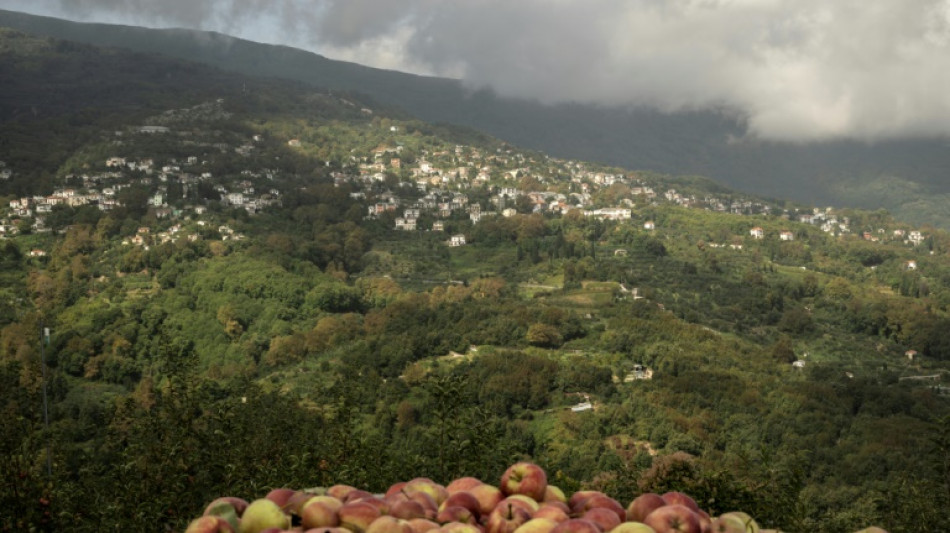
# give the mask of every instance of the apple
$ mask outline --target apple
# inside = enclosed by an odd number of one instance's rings
[[[539,509],[532,514],[532,518],[545,518],[560,523],[570,519],[569,512],[565,505],[560,506],[551,504],[553,502],[548,502],[539,506]]]
[[[352,490],[354,491],[349,491],[343,499],[343,502],[346,503],[353,501],[358,501],[363,500],[374,497],[374,495],[367,491],[359,489]]]
[[[529,513],[533,513],[539,509],[540,505],[537,501],[530,497],[522,494],[515,494],[507,497],[496,505],[496,509],[500,505],[506,505],[510,503],[516,506],[521,507],[528,511]]]
[[[560,523],[550,519],[541,517],[539,518],[532,518],[515,529],[513,533],[549,533]]]
[[[503,473],[499,487],[504,495],[522,494],[530,497],[537,501],[542,501],[544,497],[547,484],[547,477],[545,471],[539,466],[533,463],[522,461],[511,466]]]
[[[338,484],[332,486],[327,489],[326,494],[329,496],[336,498],[341,501],[345,501],[345,497],[350,491],[358,490],[354,487],[349,485]]]
[[[342,508],[343,502],[336,498],[331,496],[325,495],[318,495],[316,496],[311,496],[301,507],[301,509],[311,502],[319,502],[326,506],[335,512],[339,511],[341,506]]]
[[[599,494],[595,494],[586,499],[577,507],[572,510],[578,514],[583,514],[592,509],[597,508],[602,508],[607,509],[616,514],[620,522],[626,521],[626,511],[622,505],[616,500],[605,495]]]
[[[219,516],[211,515],[206,515],[195,519],[190,523],[184,533],[236,533],[231,525],[227,520]]]
[[[281,508],[289,513],[292,501],[296,495],[298,491],[288,488],[277,488],[270,491],[264,498],[271,500]]]
[[[226,501],[218,499],[216,503],[214,502],[205,509],[204,516],[212,516],[220,518],[226,521],[232,531],[237,531],[239,524],[239,517],[233,505]]]
[[[413,530],[410,524],[404,520],[390,516],[384,516],[379,517],[370,524],[365,533],[413,533]]]
[[[652,527],[658,533],[700,533],[702,532],[698,515],[691,508],[678,504],[671,504],[659,508],[650,513],[642,522]]]
[[[390,505],[389,510],[389,514],[392,516],[403,519],[408,520],[415,518],[426,518],[429,514],[424,506],[417,501],[404,499]]]
[[[711,522],[711,530],[715,533],[760,533],[760,528],[753,518],[744,512],[729,512],[721,515]]]
[[[423,492],[431,496],[437,504],[441,504],[448,496],[446,488],[428,478],[416,478],[411,480],[405,485],[404,490],[409,494],[416,492]]]
[[[441,509],[436,517],[436,522],[443,524],[451,522],[455,522],[473,524],[478,524],[478,518],[470,509],[459,506],[451,506]]]
[[[583,505],[583,501],[595,495],[605,495],[602,491],[588,490],[582,490],[576,492],[571,495],[567,502],[567,503],[572,510],[582,505]]]
[[[241,517],[239,528],[239,533],[259,533],[267,528],[276,527],[286,529],[290,527],[290,516],[281,509],[278,504],[267,498],[252,501],[245,510]]]
[[[384,493],[384,497],[388,497],[396,495],[402,492],[408,482],[396,482],[388,488],[386,492]]]
[[[481,510],[480,503],[476,497],[469,492],[465,491],[459,491],[449,494],[448,498],[439,506],[440,512],[443,508],[455,506],[463,507],[471,511],[473,515],[477,518],[481,515]]]
[[[455,522],[450,522],[440,527],[438,531],[441,533],[484,533],[482,529],[478,526],[470,524]]]
[[[622,523],[608,533],[656,533],[656,530],[649,526],[641,522],[629,521]]]
[[[489,514],[485,523],[485,533],[512,533],[520,526],[530,520],[531,516],[529,511],[512,503],[501,502],[498,507]]]
[[[463,477],[451,481],[445,488],[450,495],[456,492],[463,491],[467,491],[476,486],[484,484],[482,481],[474,477]]]
[[[598,525],[602,531],[610,531],[622,522],[621,518],[613,510],[603,507],[595,507],[586,511],[581,518],[591,521]]]
[[[658,508],[666,505],[666,503],[660,495],[648,492],[641,495],[631,501],[626,510],[626,521],[641,522],[652,512]]]
[[[666,504],[670,505],[677,504],[685,506],[697,513],[700,509],[698,504],[689,496],[684,493],[676,491],[671,491],[665,493],[661,496]]]
[[[472,488],[468,491],[479,501],[481,516],[486,516],[503,500],[504,496],[499,488],[487,484],[483,484]]]
[[[322,528],[312,528],[304,530],[304,533],[352,533],[347,529],[340,527],[324,527]]]
[[[602,533],[598,526],[591,521],[580,518],[574,518],[559,524],[549,533]]]
[[[413,533],[424,533],[430,530],[439,529],[440,525],[437,523],[431,520],[423,518],[413,518],[407,520],[413,531]]]
[[[316,497],[310,500],[304,505],[299,514],[302,526],[306,528],[331,527],[338,527],[340,523],[338,512],[339,507],[334,508],[329,504],[323,502]]]
[[[548,484],[545,490],[545,492],[542,500],[545,502],[553,501],[557,501],[565,503],[568,501],[566,496],[562,490],[558,487],[553,485]]]
[[[375,506],[367,502],[361,501],[347,502],[342,505],[338,512],[341,527],[348,529],[354,533],[364,533],[371,523],[381,515],[380,510]]]
[[[872,526],[861,530],[855,533],[886,533],[888,532],[879,527],[875,526]]]
[[[211,502],[206,508],[203,514],[210,514],[209,511],[221,503],[226,503],[231,505],[239,518],[241,516],[248,505],[247,501],[238,497],[219,497]]]
[[[378,508],[381,514],[388,514],[390,505],[383,499],[373,495],[368,496],[353,500],[351,501],[356,501],[365,502],[370,504]]]

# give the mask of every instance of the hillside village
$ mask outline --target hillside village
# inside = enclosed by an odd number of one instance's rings
[[[436,150],[424,149],[406,158],[400,126],[389,126],[387,141],[368,152],[351,154],[347,161],[327,161],[336,187],[348,187],[352,198],[366,203],[366,219],[390,218],[393,229],[401,231],[444,231],[448,219],[474,225],[487,218],[536,213],[551,217],[566,216],[573,212],[589,217],[635,223],[647,231],[657,230],[655,222],[639,214],[637,209],[665,204],[744,216],[770,216],[820,227],[823,232],[837,236],[853,234],[848,217],[840,217],[833,208],[785,209],[738,194],[725,196],[680,192],[658,178],[515,150],[505,145],[488,154],[483,148],[462,145]],[[268,144],[263,133],[223,142],[219,131],[195,130],[192,123],[231,117],[223,109],[223,99],[184,110],[171,110],[151,119],[152,124],[114,132],[114,154],[104,160],[91,162],[81,174],[71,173],[61,176],[62,185],[48,194],[13,198],[0,212],[0,238],[26,230],[38,233],[49,232],[47,218],[57,206],[78,207],[92,205],[105,212],[122,204],[121,191],[136,186],[151,191],[145,201],[157,227],[144,227],[122,243],[142,246],[199,237],[199,229],[213,223],[208,217],[208,207],[244,209],[250,215],[282,204],[282,196],[293,192],[281,189],[281,170],[257,166],[259,152]],[[858,237],[871,242],[896,241],[917,247],[927,238],[921,231],[902,227],[856,229]],[[171,138],[175,151],[190,150],[199,155],[172,157],[159,153],[137,158],[125,154],[140,141],[153,143],[155,137]],[[790,227],[769,235],[760,225],[749,228],[748,236],[753,239],[795,240],[796,234]],[[225,162],[242,170],[220,176],[208,170],[211,161]],[[735,235],[731,242],[705,243],[709,247],[742,250],[742,235]],[[307,142],[296,138],[280,142],[288,150],[307,150]],[[444,240],[449,247],[466,245],[465,235],[458,231]],[[241,239],[228,225],[215,225],[221,239]],[[0,179],[9,179],[17,171],[0,162]],[[210,198],[196,192],[209,187],[214,191]]]

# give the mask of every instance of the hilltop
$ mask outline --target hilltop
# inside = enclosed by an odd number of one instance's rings
[[[714,512],[746,509],[764,523],[794,531],[845,531],[874,521],[896,532],[945,523],[948,395],[944,384],[950,353],[944,334],[950,321],[950,236],[942,230],[905,223],[885,212],[821,207],[739,193],[700,176],[668,175],[551,156],[467,128],[430,124],[360,94],[237,74],[152,55],[43,38],[8,30],[0,32],[2,118],[0,252],[0,404],[11,423],[0,441],[0,528],[12,529],[44,523],[77,531],[181,529],[210,493],[253,494],[268,486],[318,486],[337,481],[379,490],[412,474],[447,480],[462,473],[490,478],[518,457],[536,460],[567,490],[595,487],[626,498],[643,491],[686,490]],[[44,430],[43,385],[49,400],[50,429]]]

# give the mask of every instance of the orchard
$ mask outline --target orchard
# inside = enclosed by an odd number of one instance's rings
[[[740,511],[728,512],[714,517],[703,511],[691,497],[681,492],[643,493],[625,505],[601,491],[582,490],[568,496],[556,486],[548,484],[545,470],[531,462],[519,462],[507,469],[496,486],[472,477],[462,477],[443,485],[425,477],[394,484],[383,494],[373,494],[349,485],[335,485],[325,489],[296,490],[287,488],[274,489],[262,498],[251,501],[232,496],[218,498],[208,504],[203,515],[190,523],[185,533],[427,533],[641,533],[775,533],[779,530],[760,528],[752,516]],[[857,533],[886,533],[882,528],[870,527]]]

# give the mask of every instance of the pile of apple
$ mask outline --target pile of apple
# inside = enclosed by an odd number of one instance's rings
[[[203,516],[191,522],[186,533],[467,533],[765,533],[773,530],[761,529],[751,517],[741,512],[730,512],[714,517],[701,510],[693,499],[680,492],[644,493],[625,506],[600,491],[578,491],[569,498],[558,488],[548,484],[545,470],[530,462],[520,462],[507,469],[497,487],[471,477],[460,478],[444,486],[426,478],[397,483],[383,495],[377,495],[346,485],[336,485],[318,493],[288,489],[274,489],[263,498],[251,502],[235,497],[218,498],[209,504]],[[880,528],[868,528],[862,533],[885,533]]]

